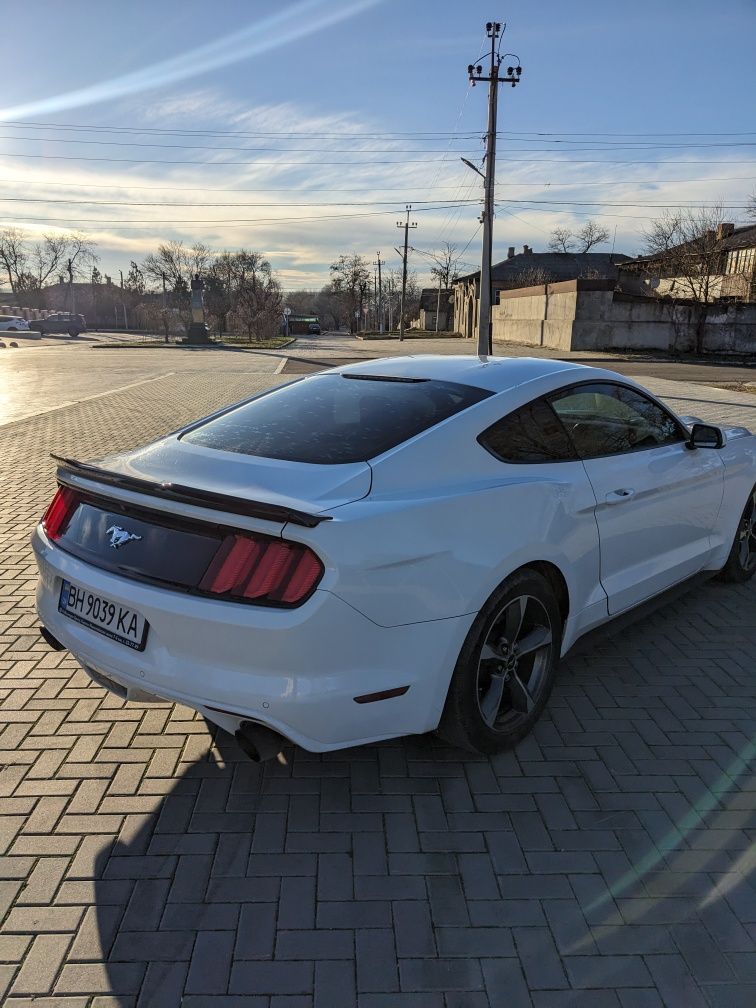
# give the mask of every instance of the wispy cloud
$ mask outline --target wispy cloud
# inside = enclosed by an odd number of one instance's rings
[[[141,258],[163,240],[203,241],[216,250],[250,247],[268,256],[287,288],[317,287],[328,279],[328,265],[342,252],[356,251],[372,259],[377,251],[395,265],[401,233],[395,226],[407,203],[414,203],[413,245],[431,251],[447,239],[463,249],[478,231],[480,178],[461,165],[458,154],[480,157],[479,140],[456,143],[387,138],[387,122],[345,109],[328,113],[289,103],[247,106],[211,88],[161,97],[144,108],[132,98],[118,104],[119,119],[145,128],[190,129],[197,134],[95,134],[96,145],[75,142],[93,134],[55,134],[18,148],[22,142],[1,138],[0,209],[3,223],[21,225],[36,234],[55,229],[85,231],[97,241],[106,272]],[[616,252],[639,251],[638,231],[655,210],[642,207],[568,205],[597,201],[608,204],[744,202],[753,185],[756,162],[725,151],[714,160],[676,158],[651,164],[581,163],[564,154],[545,162],[509,152],[523,143],[501,141],[495,255],[511,245],[545,249],[550,231],[557,226],[578,226],[590,215],[617,233]],[[479,232],[463,257],[471,266],[478,260]],[[411,263],[423,277],[427,259],[414,255]],[[41,151],[52,157],[19,158],[19,150]],[[104,161],[75,160],[103,155]],[[97,147],[104,137],[115,145]]]
[[[343,3],[332,0],[299,0],[299,2],[248,24],[237,31],[177,56],[120,76],[71,91],[0,110],[0,120],[6,121],[56,113],[125,97],[168,86],[276,49],[329,27],[363,12],[382,0],[353,0]]]

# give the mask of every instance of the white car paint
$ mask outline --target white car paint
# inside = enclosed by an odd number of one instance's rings
[[[281,610],[186,594],[138,582],[88,564],[53,544],[40,525],[32,538],[40,570],[37,604],[41,621],[98,682],[134,700],[156,697],[182,701],[232,732],[245,719],[257,721],[314,752],[435,729],[441,715],[452,671],[473,619],[494,590],[509,574],[530,563],[552,564],[564,578],[569,598],[562,653],[582,634],[620,612],[699,571],[719,569],[725,562],[746,499],[756,480],[756,438],[742,429],[729,429],[723,449],[688,449],[682,444],[599,459],[539,464],[503,464],[475,440],[493,422],[537,398],[581,380],[605,380],[641,388],[612,372],[559,361],[497,358],[419,356],[350,365],[334,372],[433,378],[485,388],[495,394],[364,464],[314,465],[251,457],[187,444],[179,431],[142,450],[106,459],[106,469],[142,479],[177,483],[251,500],[264,500],[329,516],[315,528],[229,513],[109,486],[110,500],[149,505],[150,510],[260,532],[309,545],[321,558],[326,570],[313,595],[297,609]],[[143,614],[151,626],[145,652],[138,653],[66,618],[56,607],[63,577]],[[354,697],[407,686],[406,694],[375,703],[356,703]],[[73,483],[102,494],[102,487],[79,475]],[[624,488],[634,492],[612,504],[606,497]]]
[[[616,614],[638,604],[702,569],[712,553],[712,538],[724,492],[724,465],[717,450],[691,451],[683,444],[678,443],[624,455],[586,460],[583,464],[596,497],[595,511],[601,547],[601,582],[608,595],[609,613]]]
[[[29,331],[30,328],[27,320],[21,317],[2,317],[0,320],[0,331],[18,331],[22,332]]]

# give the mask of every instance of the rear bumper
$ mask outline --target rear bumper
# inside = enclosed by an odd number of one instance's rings
[[[110,680],[128,700],[168,699],[186,704],[231,731],[243,720],[256,720],[310,751],[325,751],[407,734],[427,732],[438,725],[453,667],[473,617],[467,616],[389,628],[379,627],[330,592],[319,590],[301,607],[289,610],[255,607],[188,595],[135,582],[88,565],[55,547],[38,528],[32,540],[40,571],[36,604],[41,622],[94,676]],[[64,616],[57,609],[62,578],[73,581],[143,614],[150,627],[145,651],[138,653]],[[405,686],[410,686],[405,695],[370,703],[355,703],[355,697]]]

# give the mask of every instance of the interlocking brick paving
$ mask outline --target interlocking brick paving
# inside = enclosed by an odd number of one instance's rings
[[[181,706],[128,706],[91,683],[69,655],[52,652],[39,640],[33,606],[35,571],[27,538],[53,491],[52,451],[86,457],[144,442],[200,414],[279,380],[207,365],[0,428],[0,709],[0,997],[8,1007],[139,1008],[485,1008],[652,1008],[752,1008],[756,1003],[756,775],[756,584],[734,587],[712,582],[699,586],[616,635],[587,644],[564,663],[547,713],[518,751],[480,759],[447,747],[432,737],[415,737],[323,756],[290,749],[287,764],[252,765],[230,739]],[[679,411],[748,423],[754,401],[725,391],[659,383],[660,393],[704,402],[674,401]]]

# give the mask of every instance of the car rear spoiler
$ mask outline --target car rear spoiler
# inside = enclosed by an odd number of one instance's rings
[[[70,477],[82,477],[94,482],[156,497],[265,520],[288,523],[312,528],[324,521],[331,520],[331,516],[308,513],[283,505],[266,502],[246,500],[229,495],[168,482],[160,483],[111,471],[92,464],[52,454],[51,458],[58,463],[57,478],[60,483],[70,486]]]

